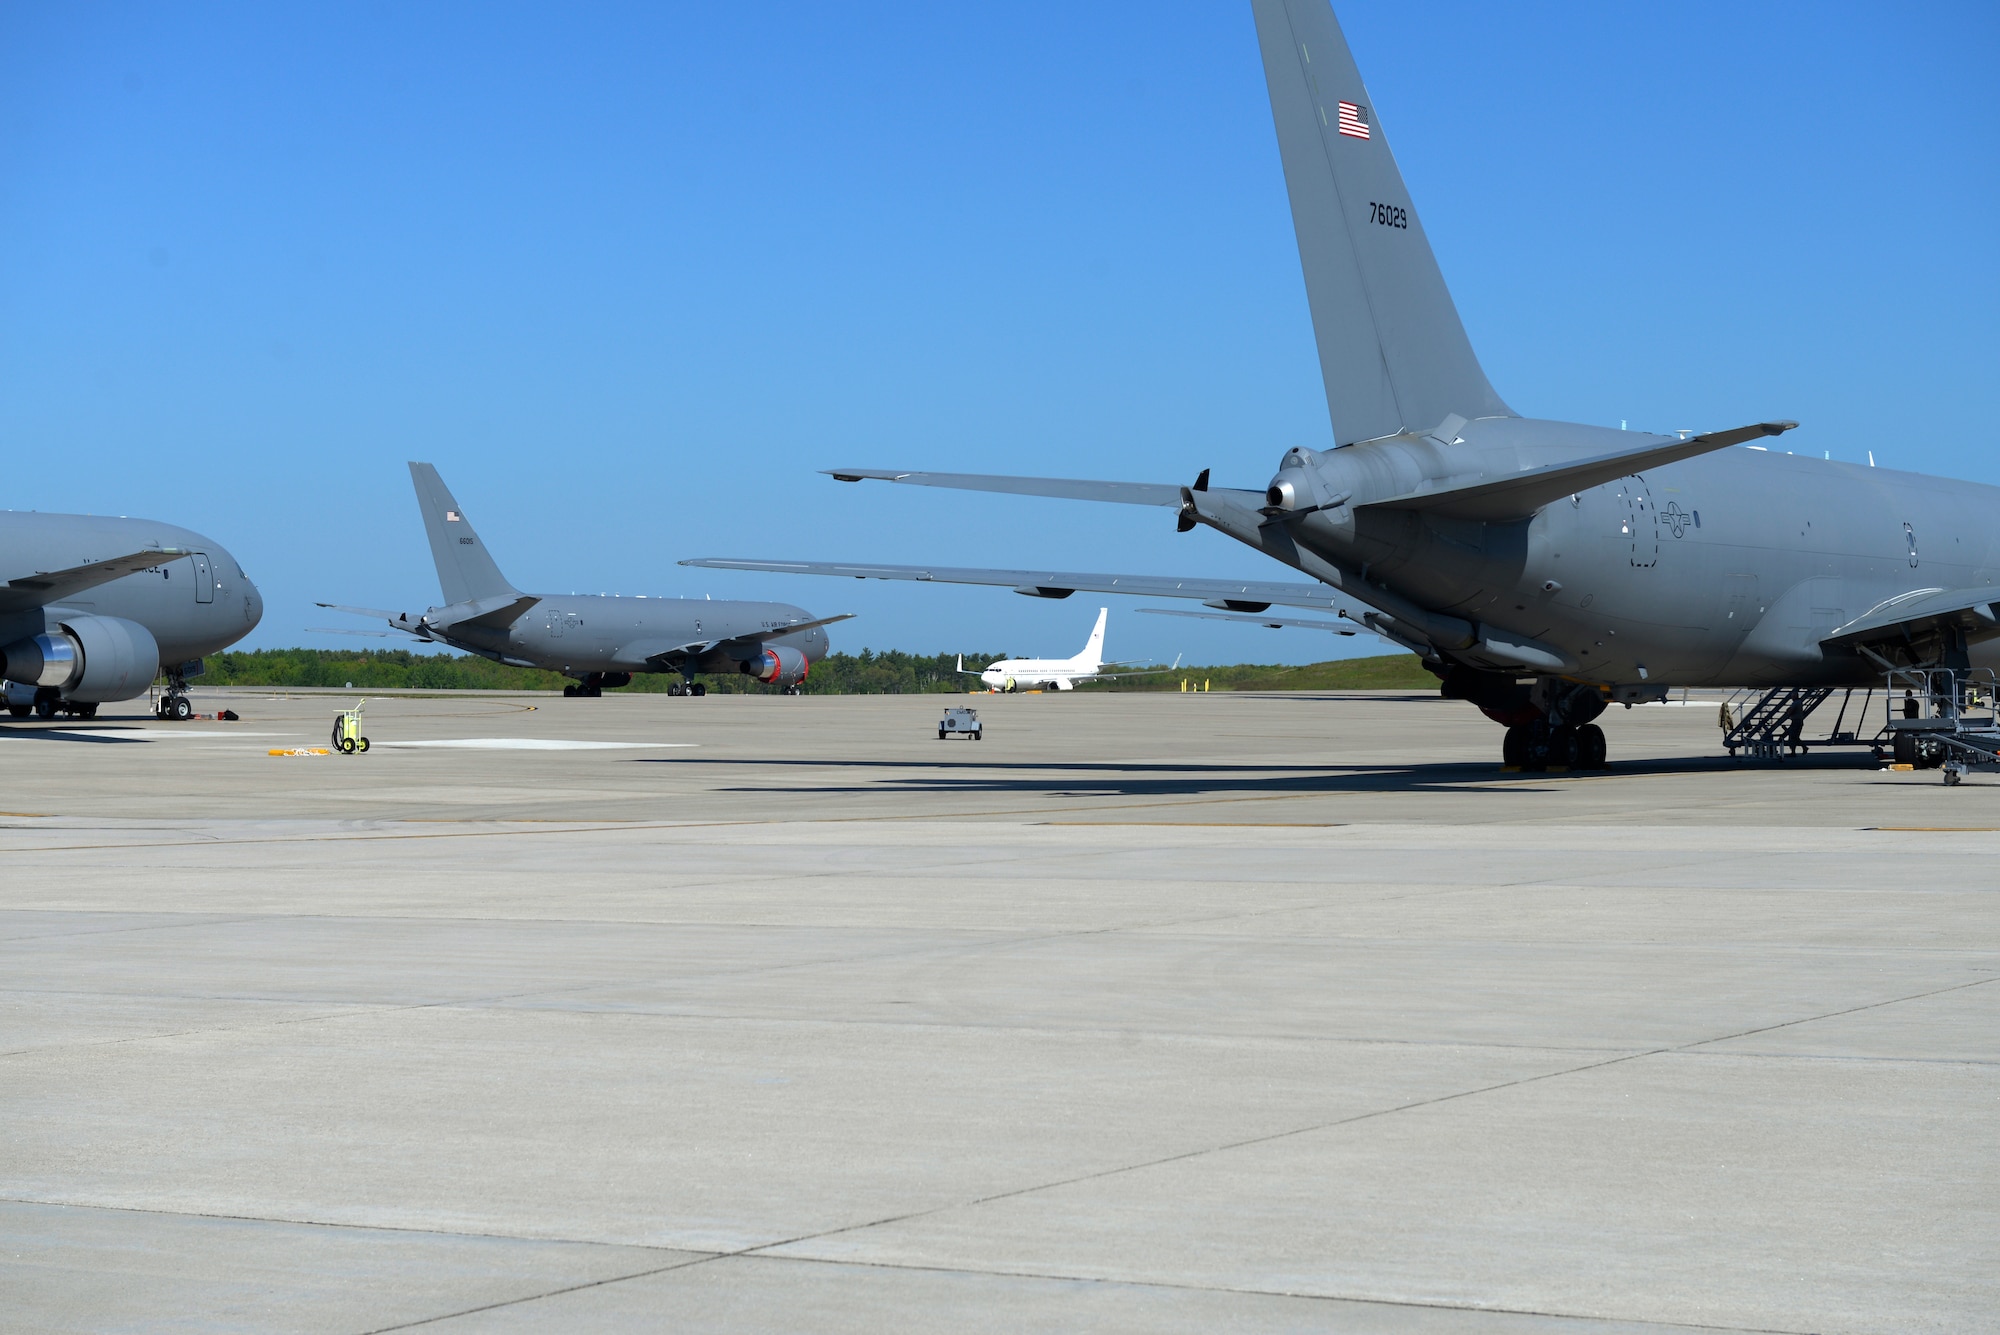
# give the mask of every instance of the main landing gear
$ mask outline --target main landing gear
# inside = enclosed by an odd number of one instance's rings
[[[599,698],[605,688],[617,689],[631,684],[632,676],[629,672],[599,673],[586,673],[579,683],[566,684],[562,690],[565,698]]]
[[[666,692],[671,696],[705,696],[707,692],[705,683],[690,681],[671,683]]]
[[[63,700],[57,688],[44,687],[36,690],[32,703],[8,704],[7,711],[12,717],[24,717],[31,711],[40,719],[49,720],[59,716],[82,719],[94,718],[98,712],[98,702]]]
[[[1512,674],[1479,669],[1438,659],[1427,659],[1423,665],[1440,679],[1440,694],[1446,698],[1466,700],[1491,719],[1507,727],[1501,754],[1505,767],[1524,770],[1569,769],[1600,771],[1608,767],[1605,733],[1592,721],[1606,708],[1606,696],[1596,686],[1543,676],[1526,681]]]
[[[1596,771],[1607,768],[1607,746],[1604,732],[1595,724],[1551,726],[1546,720],[1508,727],[1503,743],[1503,765],[1524,770],[1571,769]]]

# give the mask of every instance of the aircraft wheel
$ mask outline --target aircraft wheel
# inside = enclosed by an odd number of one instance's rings
[[[1580,746],[1576,728],[1562,726],[1549,730],[1548,741],[1547,764],[1552,767],[1577,768],[1580,760]]]
[[[690,683],[687,689],[688,694],[698,697],[705,697],[707,690],[705,683],[696,682]]]
[[[56,711],[56,701],[52,699],[44,699],[35,701],[33,708],[36,715],[45,720],[53,717]]]
[[[25,717],[31,712],[32,706],[26,705],[13,705],[8,707],[8,713],[15,718],[20,718]]]
[[[190,701],[184,697],[175,697],[172,706],[172,717],[178,721],[185,721],[192,717],[193,709]]]
[[[1506,730],[1503,740],[1502,750],[1503,765],[1515,768],[1525,768],[1527,764],[1527,748],[1526,729],[1514,725]]]
[[[574,698],[576,691],[574,684],[565,684],[561,691],[564,698]]]
[[[1607,742],[1602,729],[1596,724],[1586,724],[1576,729],[1577,735],[1580,767],[1586,770],[1600,771],[1607,768]]]

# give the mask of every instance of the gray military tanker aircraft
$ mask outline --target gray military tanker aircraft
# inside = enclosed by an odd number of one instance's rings
[[[201,656],[227,648],[255,628],[262,615],[262,597],[231,554],[217,542],[186,529],[146,519],[0,511],[0,574],[12,575],[0,589],[0,660],[4,660],[4,703],[10,715],[94,717],[100,704],[142,696],[163,672],[169,682],[157,708],[161,717],[188,719],[187,677],[199,673]]]
[[[1879,684],[1888,667],[1993,667],[2000,628],[2000,488],[1780,453],[1753,443],[1796,426],[1779,420],[1678,437],[1519,417],[1490,386],[1465,333],[1358,70],[1326,0],[1251,0],[1337,447],[1287,450],[1264,490],[1210,488],[1208,469],[1189,486],[838,468],[833,477],[1173,508],[1180,532],[1209,526],[1316,580],[1314,584],[713,559],[688,565],[998,585],[1057,598],[1077,590],[1197,598],[1225,612],[1259,613],[1274,605],[1332,611],[1420,653],[1447,697],[1464,698],[1508,730],[1503,751],[1510,763],[1602,765],[1605,736],[1593,721],[1609,703],[1660,699],[1673,686],[1792,688]]]
[[[599,697],[603,688],[629,686],[634,673],[679,673],[685,680],[669,687],[669,695],[706,695],[706,686],[694,680],[695,673],[745,674],[794,694],[829,646],[824,627],[853,616],[849,613],[820,618],[789,604],[651,597],[524,594],[507,581],[432,464],[409,463],[445,603],[419,615],[321,602],[320,607],[387,620],[391,630],[511,665],[552,670],[579,680],[563,689],[566,696]]]

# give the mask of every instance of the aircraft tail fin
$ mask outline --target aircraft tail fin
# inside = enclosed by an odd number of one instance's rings
[[[1074,661],[1079,666],[1088,671],[1094,671],[1103,666],[1103,648],[1109,608],[1100,608],[1099,615],[1084,648]]]
[[[1455,415],[1466,419],[1514,415],[1491,387],[1474,353],[1400,174],[1369,95],[1327,0],[1251,0],[1336,442],[1341,445],[1404,432],[1428,432]]]
[[[520,592],[506,580],[436,470],[430,463],[410,462],[409,467],[429,539],[445,604],[452,605],[503,595],[516,595]]]

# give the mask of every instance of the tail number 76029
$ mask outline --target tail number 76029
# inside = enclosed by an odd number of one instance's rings
[[[1388,205],[1370,201],[1371,223],[1402,229],[1408,229],[1408,210],[1403,207]]]

